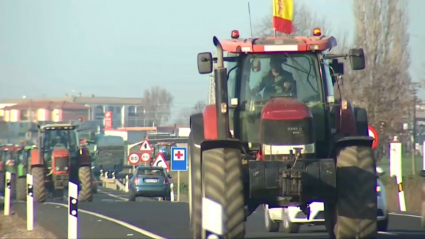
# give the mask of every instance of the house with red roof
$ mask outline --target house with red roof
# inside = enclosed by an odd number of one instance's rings
[[[3,108],[3,121],[8,122],[42,122],[46,121],[51,122],[62,122],[79,120],[81,117],[84,121],[88,119],[90,112],[90,107],[79,104],[74,103],[65,101],[60,102],[50,101],[32,101],[30,102],[21,103],[9,106]]]

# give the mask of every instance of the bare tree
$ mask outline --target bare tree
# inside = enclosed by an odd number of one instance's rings
[[[408,1],[402,0],[377,0],[373,1],[365,0],[354,0],[353,4],[356,32],[354,41],[356,46],[364,49],[366,58],[366,70],[355,72],[349,72],[343,88],[345,98],[350,99],[354,105],[365,107],[368,112],[369,124],[376,126],[384,121],[387,126],[380,133],[383,145],[388,143],[388,137],[396,133],[401,130],[401,123],[407,121],[406,116],[411,112],[413,99],[411,87],[411,78],[408,71],[410,64],[410,53],[408,47],[409,40],[407,7]]]
[[[176,123],[177,125],[182,126],[189,126],[189,120],[191,115],[194,114],[198,113],[202,113],[203,109],[205,108],[206,104],[204,101],[199,101],[195,103],[195,105],[191,108],[186,108],[181,111],[177,118]]]
[[[159,86],[155,86],[150,89],[144,91],[143,98],[143,105],[145,108],[146,118],[151,119],[155,126],[159,126],[170,119],[171,107],[173,104],[173,96],[166,89]]]

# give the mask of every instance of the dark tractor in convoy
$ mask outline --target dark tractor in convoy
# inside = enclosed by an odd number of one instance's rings
[[[324,202],[326,227],[331,238],[375,238],[377,234],[377,212],[376,167],[371,146],[374,139],[368,136],[366,110],[353,106],[341,97],[340,86],[345,65],[337,59],[346,58],[354,71],[365,69],[365,59],[363,49],[352,49],[346,54],[333,54],[328,51],[337,45],[335,37],[321,36],[320,29],[315,29],[313,36],[279,37],[269,38],[239,39],[239,31],[232,31],[232,40],[219,41],[215,36],[213,42],[217,50],[217,58],[208,52],[198,54],[198,69],[200,74],[210,74],[214,71],[216,104],[206,106],[203,113],[191,115],[190,120],[191,133],[189,139],[189,191],[192,238],[200,239],[204,235],[219,234],[228,239],[245,238],[245,220],[259,206],[264,204],[271,208],[284,208],[290,206],[299,206],[307,216],[312,202]],[[213,231],[222,222],[221,232]],[[222,210],[224,216],[218,219],[217,212]]]

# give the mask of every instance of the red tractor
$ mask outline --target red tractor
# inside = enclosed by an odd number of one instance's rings
[[[239,31],[232,31],[232,40],[219,41],[215,36],[213,42],[217,50],[217,58],[208,52],[197,54],[199,74],[210,74],[214,71],[216,104],[206,106],[203,113],[191,115],[190,120],[191,133],[189,139],[189,192],[192,238],[201,238],[206,235],[220,234],[225,238],[245,238],[245,220],[260,205],[266,205],[270,208],[285,208],[289,206],[299,206],[305,214],[309,215],[309,203],[324,202],[326,227],[331,238],[375,238],[377,234],[377,202],[375,162],[371,147],[373,139],[368,137],[366,109],[353,107],[347,100],[342,100],[339,88],[344,70],[344,63],[338,61],[339,57],[348,60],[353,70],[365,69],[365,59],[363,49],[359,48],[349,50],[348,54],[333,54],[328,52],[338,44],[334,37],[322,36],[320,29],[315,29],[312,36],[307,36],[239,39]],[[213,232],[219,222],[222,232]],[[223,217],[218,219],[217,212],[222,212]]]
[[[91,164],[89,158],[89,152],[84,146],[80,145],[75,125],[69,124],[50,124],[39,127],[38,146],[31,151],[31,158],[30,171],[33,176],[34,184],[34,188],[33,192],[35,201],[40,202],[46,201],[48,193],[52,193],[53,196],[63,196],[69,181],[74,179],[79,186],[79,201],[92,201],[92,181]]]

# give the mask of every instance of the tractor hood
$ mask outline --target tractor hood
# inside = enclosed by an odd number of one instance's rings
[[[262,119],[271,120],[291,120],[302,119],[312,117],[312,115],[309,109],[305,104],[301,102],[296,99],[287,97],[277,97],[271,99],[267,101],[263,108],[261,116],[262,116]]]

